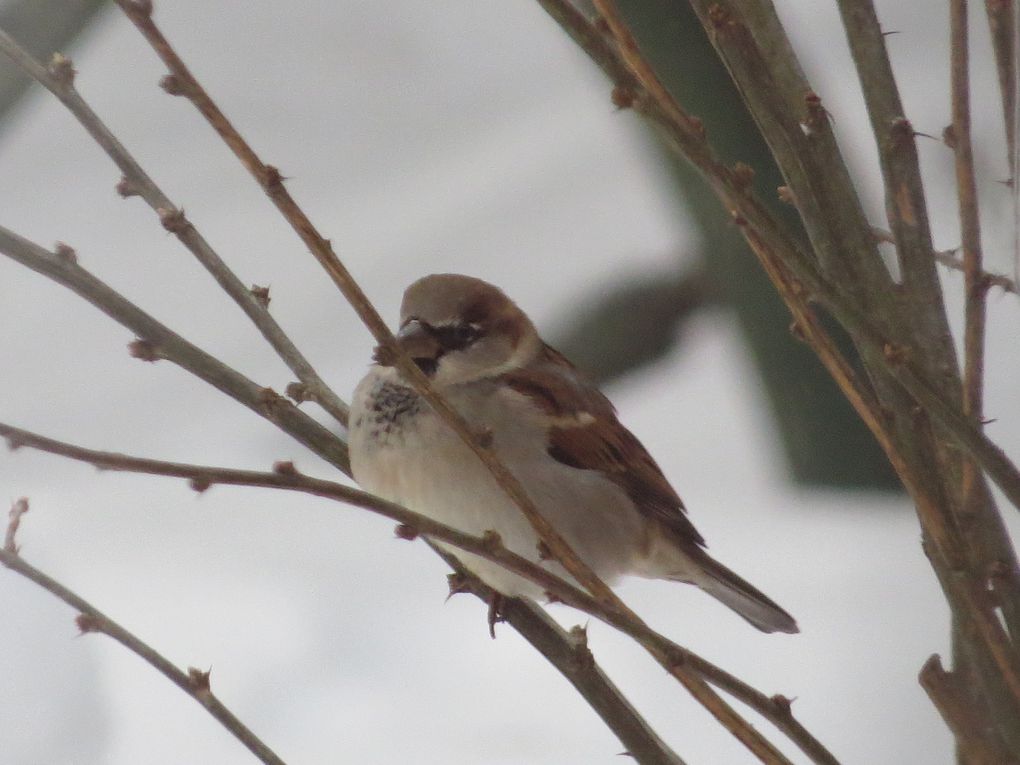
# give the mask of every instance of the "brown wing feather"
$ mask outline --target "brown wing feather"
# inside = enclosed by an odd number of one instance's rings
[[[620,423],[609,400],[582,376],[563,356],[546,345],[542,357],[527,368],[507,373],[502,377],[513,390],[532,399],[536,405],[558,423],[550,429],[548,452],[557,461],[575,468],[600,471],[622,488],[642,513],[657,520],[676,534],[680,541],[703,546],[704,540],[687,517],[683,503],[653,459],[638,439]]]

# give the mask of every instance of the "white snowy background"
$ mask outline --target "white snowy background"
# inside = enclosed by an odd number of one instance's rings
[[[178,2],[157,3],[157,19],[204,84],[261,155],[291,178],[288,186],[391,321],[404,285],[426,272],[465,271],[501,284],[547,333],[593,286],[697,248],[634,115],[614,111],[606,82],[534,2]],[[394,540],[390,521],[324,500],[219,486],[198,497],[182,481],[114,474],[26,450],[0,454],[0,499],[32,498],[20,536],[23,554],[183,666],[211,667],[214,691],[291,763],[618,763],[621,746],[562,678],[507,627],[488,639],[482,605],[466,595],[446,602],[445,566],[423,546]],[[713,552],[786,606],[800,620],[801,636],[762,635],[694,589],[635,580],[620,587],[621,596],[662,631],[767,692],[796,697],[795,714],[846,763],[951,763],[951,738],[915,679],[931,652],[947,653],[947,611],[921,548],[909,503],[877,495],[798,490],[787,483],[759,385],[727,312],[701,314],[674,355],[609,390],[625,421],[644,441],[684,498]],[[146,364],[127,357],[129,333],[68,292],[0,257],[0,419],[66,440],[166,459],[258,468],[288,457],[304,471],[335,477],[330,469],[266,423],[168,363]],[[246,282],[272,285],[272,311],[339,393],[348,394],[365,370],[373,341],[269,203],[191,106],[156,89],[162,67],[122,14],[105,14],[74,51],[79,88],[95,109]],[[9,764],[249,763],[252,757],[192,700],[108,638],[76,635],[72,610],[17,576],[0,572],[0,760]],[[178,331],[265,385],[281,390],[292,377],[239,312],[140,200],[115,196],[116,169],[54,99],[36,88],[0,139],[0,212],[3,224],[40,243],[69,242],[87,267]],[[832,116],[876,224],[884,224],[874,151],[834,3],[786,0],[778,7]],[[598,661],[689,763],[745,763],[752,758],[635,646],[594,623],[589,637]],[[949,120],[946,10],[937,4],[885,0],[880,8],[909,116],[918,130],[937,135]],[[998,98],[981,4],[974,3],[974,111],[990,267],[1010,270],[1005,158]],[[1017,300],[995,293],[989,303],[988,432],[1012,454],[1020,455]],[[952,156],[939,142],[920,141],[938,247],[953,247],[960,237],[951,189]],[[960,313],[961,279],[944,279],[952,311]],[[552,608],[565,625],[583,620],[563,607]],[[1015,532],[1017,511],[1003,507]]]

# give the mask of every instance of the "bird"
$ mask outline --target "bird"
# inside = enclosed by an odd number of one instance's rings
[[[543,341],[530,318],[496,286],[470,276],[443,273],[425,276],[412,283],[403,294],[397,343],[429,379],[432,387],[479,433],[486,433],[486,444],[521,483],[539,511],[587,565],[610,586],[628,575],[694,584],[763,632],[798,633],[795,619],[762,592],[710,556],[681,499],[641,442],[620,422],[612,403],[563,356]],[[476,537],[495,532],[506,548],[573,582],[560,563],[549,558],[532,526],[475,454],[400,374],[392,352],[379,345],[370,368],[352,395],[348,439],[353,477],[363,489]],[[484,558],[432,539],[501,596],[545,599],[542,587]]]

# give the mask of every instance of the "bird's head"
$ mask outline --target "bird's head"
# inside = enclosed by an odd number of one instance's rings
[[[459,384],[496,376],[527,364],[539,353],[542,343],[532,322],[505,294],[491,284],[475,278],[453,274],[434,274],[419,279],[408,287],[403,297],[397,343],[438,386]],[[383,347],[378,347],[375,353],[376,362],[384,366],[392,366],[393,360]]]

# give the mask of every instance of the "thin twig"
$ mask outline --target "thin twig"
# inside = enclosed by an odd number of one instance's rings
[[[779,234],[770,219],[748,193],[736,193],[733,174],[718,165],[700,137],[692,136],[687,122],[672,126],[669,115],[681,109],[672,99],[665,105],[641,92],[641,71],[625,81],[635,104],[658,121],[664,120],[681,151],[701,170],[729,207],[738,211],[735,219],[768,271],[767,253],[780,254],[783,265],[793,271],[788,291],[780,291],[796,316],[802,313],[796,303],[814,298],[831,310],[870,353],[883,361],[883,365],[918,403],[973,452],[1000,485],[1006,484],[1013,503],[1020,501],[1020,474],[1004,454],[964,417],[941,388],[930,381],[920,366],[928,356],[917,358],[874,325],[872,318],[841,293],[798,249]],[[1020,699],[1020,670],[1001,626],[978,587],[968,580],[962,584],[953,582],[952,567],[935,567],[952,597],[968,617],[974,632],[1006,680],[1015,699]],[[913,462],[898,453],[899,441],[893,436],[878,439],[890,452],[890,459],[903,472],[905,485],[919,489],[915,499],[923,525],[934,540],[939,554],[947,561],[962,561],[964,553],[948,517],[938,480],[918,480]],[[593,56],[601,65],[614,54],[593,40],[590,22],[565,3],[543,0],[543,5],[555,6],[557,19],[566,26],[581,44],[592,44]],[[926,294],[925,267],[913,264],[917,295]],[[870,420],[884,429],[885,414],[878,412]],[[611,74],[619,71],[621,63],[608,63],[602,67]],[[926,306],[926,312],[941,304],[941,295],[935,282],[937,302]],[[929,253],[927,269],[932,269],[930,239],[925,253]],[[648,67],[639,63],[646,77],[655,77]],[[601,11],[612,10],[606,0],[598,4]],[[942,379],[953,370],[951,365],[936,376]],[[609,27],[615,33],[614,18],[606,18]],[[923,458],[930,463],[935,455],[928,453]],[[911,226],[919,227],[919,220],[912,219]],[[623,21],[616,17],[615,23],[624,28]],[[919,337],[929,336],[927,331],[918,333]],[[971,573],[983,579],[984,572]],[[633,57],[637,47],[629,46]],[[932,477],[930,470],[920,474]],[[650,110],[649,101],[658,108]]]
[[[522,512],[551,553],[569,573],[598,599],[633,620],[640,620],[570,547],[556,529],[542,516],[521,483],[481,441],[466,422],[432,387],[428,379],[399,347],[384,321],[332,249],[331,243],[322,236],[286,190],[280,172],[274,167],[263,163],[204,90],[151,19],[151,3],[132,0],[117,0],[118,4],[143,35],[170,71],[174,84],[173,92],[188,98],[227,144],[276,205],[362,319],[380,345],[390,350],[402,375],[476,455]],[[685,667],[670,664],[665,656],[657,655],[657,660],[710,712],[765,762],[784,763],[789,761],[698,677],[689,673]]]
[[[191,668],[184,672],[151,647],[75,593],[28,563],[18,554],[14,539],[20,517],[27,509],[27,500],[17,500],[11,511],[11,521],[7,529],[5,546],[0,552],[0,563],[43,588],[79,612],[76,622],[82,633],[98,632],[109,636],[148,663],[196,701],[214,718],[261,761],[269,765],[284,765],[284,761],[278,756],[230,711],[211,691],[208,672]]]
[[[955,161],[965,281],[965,302],[963,411],[980,427],[983,405],[984,340],[987,284],[982,277],[983,271],[980,224],[971,135],[968,24],[966,0],[950,0],[950,43],[952,122],[950,143],[955,155]]]
[[[993,287],[999,288],[1006,292],[1018,294],[1017,283],[1005,275],[982,270],[981,278],[987,285],[989,289]],[[965,267],[963,260],[956,254],[960,248],[945,250],[937,250],[933,252],[933,257],[937,263],[955,271],[963,272]],[[873,226],[872,232],[877,241],[895,245],[895,238],[888,230]]]
[[[989,287],[997,287],[1008,293],[1018,294],[1017,282],[1005,275],[984,271],[981,277]],[[952,270],[964,272],[964,261],[957,256],[953,250],[935,251],[934,256],[936,262]]]
[[[998,77],[1007,144],[1011,178],[1016,178],[1015,162],[1016,104],[1016,65],[1015,50],[1017,30],[1015,26],[1016,20],[1015,0],[985,0],[986,10]]]
[[[565,541],[541,515],[520,483],[481,442],[479,436],[451,406],[433,390],[428,379],[399,347],[391,331],[363,291],[332,249],[331,242],[322,235],[289,194],[278,169],[263,162],[213,101],[174,50],[152,19],[150,1],[118,0],[118,4],[143,35],[170,71],[175,83],[174,94],[186,97],[200,112],[265,191],[357,313],[378,343],[391,351],[401,373],[475,453],[519,506],[550,550],[572,575],[595,595],[609,602],[617,600],[610,589],[571,551]]]
[[[144,339],[156,356],[172,361],[268,419],[348,475],[350,471],[345,443],[288,402],[259,387],[236,372],[181,338],[83,269],[73,260],[62,258],[0,227],[0,251],[29,268],[50,278],[68,288]],[[792,736],[800,747],[825,751],[800,725],[780,709],[774,709],[766,696],[702,659],[685,654],[678,646],[673,656],[676,665],[686,662],[709,680],[754,708]],[[613,614],[618,628],[628,621],[618,614]],[[585,610],[579,601],[571,604]],[[817,762],[836,762],[831,759]]]
[[[912,354],[910,349],[902,347],[875,325],[871,317],[848,299],[839,286],[824,277],[812,256],[787,237],[760,203],[733,172],[715,158],[703,135],[671,122],[668,113],[645,92],[641,83],[627,68],[617,52],[594,27],[589,20],[566,0],[538,0],[619,87],[630,93],[632,106],[664,131],[672,144],[699,170],[733,216],[745,236],[751,232],[789,267],[801,290],[835,316],[855,338],[881,357],[893,349],[895,362],[888,365],[888,371],[907,392],[946,429],[947,434],[975,457],[1016,508],[1020,509],[1020,472],[1004,452],[966,418],[940,385],[931,380],[919,362],[926,358],[926,354]],[[929,243],[924,256],[930,263],[932,250]],[[935,378],[942,379],[946,373],[944,368]],[[937,304],[942,305],[940,291]]]
[[[173,361],[247,406],[254,396],[257,414],[270,417],[277,426],[303,443],[315,453],[349,475],[346,445],[316,422],[283,400],[275,398],[268,389],[260,389],[215,359],[207,356],[146,315],[119,295],[71,262],[21,239],[0,228],[0,251],[10,255],[16,260],[66,286],[142,337],[147,338],[148,353]],[[729,682],[731,675],[694,656],[691,661],[704,666],[706,676],[716,670],[720,687],[753,705],[754,698],[767,698],[749,686]],[[3,432],[13,445],[28,445],[34,434],[9,428]],[[640,723],[616,722],[636,730]],[[788,724],[796,731],[799,723],[791,719]],[[200,486],[202,476],[190,474]],[[525,604],[522,608],[540,609],[537,605]],[[42,440],[31,444],[42,449]],[[542,645],[535,645],[541,651],[545,650]]]
[[[526,598],[504,598],[499,610],[499,617],[528,639],[582,695],[627,748],[625,754],[643,765],[684,765],[683,761],[648,725],[596,664],[587,642],[587,629],[576,625],[569,634],[542,608]],[[462,565],[453,554],[429,540],[428,546],[456,572],[451,577],[451,594],[468,592],[490,604],[496,593]]]
[[[495,562],[537,584],[557,599],[600,620],[633,637],[646,648],[653,647],[666,661],[688,667],[706,680],[749,706],[775,725],[817,763],[838,765],[837,760],[793,717],[788,703],[766,695],[706,660],[655,632],[642,622],[628,618],[542,567],[488,539],[467,534],[396,504],[351,487],[301,474],[289,463],[278,465],[274,472],[240,470],[147,459],[89,449],[0,423],[0,435],[13,448],[31,448],[88,463],[105,470],[143,473],[188,479],[194,490],[205,490],[216,484],[254,486],[306,493],[351,504],[384,516],[419,534],[442,541]]]
[[[269,388],[262,387],[178,335],[83,268],[75,258],[62,256],[37,245],[0,226],[0,253],[68,288],[131,331],[143,342],[133,345],[133,353],[148,360],[165,359],[174,363],[208,383],[279,427],[327,461],[345,471],[350,471],[346,445],[333,433]]]
[[[346,427],[348,408],[325,383],[269,312],[265,301],[259,299],[238,278],[185,215],[183,210],[174,205],[88,105],[74,87],[74,69],[70,60],[56,53],[48,68],[41,65],[8,35],[0,29],[0,51],[27,74],[45,87],[62,102],[123,173],[123,179],[117,187],[122,196],[138,195],[154,210],[164,228],[173,233],[193,254],[248,317],[281,358],[304,385],[308,394],[338,421]]]
[[[949,574],[941,577],[951,602],[960,604],[959,618],[965,619],[978,640],[985,646],[1013,698],[1013,704],[1020,709],[1020,663],[986,593],[987,576],[983,571],[975,575],[964,567],[965,545],[953,520],[943,505],[931,493],[926,483],[917,479],[917,472],[893,444],[880,406],[869,391],[862,386],[850,367],[821,326],[791,279],[783,263],[752,235],[748,240],[761,259],[770,277],[794,314],[797,326],[805,340],[811,345],[887,454],[914,500],[922,525],[947,565]]]

